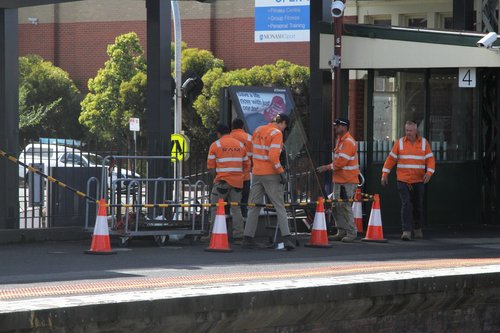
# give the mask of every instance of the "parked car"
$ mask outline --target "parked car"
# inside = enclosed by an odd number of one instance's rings
[[[81,150],[71,147],[54,144],[43,144],[33,143],[26,146],[21,153],[18,160],[28,165],[36,163],[43,163],[45,174],[50,167],[97,167],[102,168],[102,163],[103,159],[100,155],[82,152]],[[120,178],[140,178],[140,175],[124,168],[118,170],[115,166],[111,171],[107,180],[108,186],[120,176]],[[29,170],[23,166],[19,164],[19,177],[27,181],[28,179]],[[126,188],[126,183],[124,180],[123,187]]]

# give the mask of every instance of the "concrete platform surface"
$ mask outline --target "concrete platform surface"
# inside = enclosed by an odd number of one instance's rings
[[[500,228],[485,228],[472,230],[426,231],[424,239],[407,242],[399,240],[399,235],[386,235],[389,243],[369,243],[358,241],[351,243],[332,242],[332,248],[308,248],[303,246],[308,240],[308,235],[299,235],[300,246],[293,252],[270,249],[248,250],[236,245],[231,246],[234,251],[230,253],[217,253],[203,251],[207,244],[195,243],[184,241],[172,242],[163,247],[157,246],[152,239],[133,239],[127,248],[112,247],[118,253],[104,256],[83,254],[89,247],[91,241],[64,241],[0,245],[2,268],[0,272],[0,315],[52,309],[59,309],[97,305],[149,301],[215,295],[300,289],[306,287],[363,284],[437,277],[481,275],[500,272]],[[117,246],[118,242],[113,241],[112,245]]]

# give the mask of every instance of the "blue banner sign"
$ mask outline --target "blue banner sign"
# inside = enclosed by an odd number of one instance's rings
[[[281,42],[308,42],[310,39],[310,0],[255,0],[255,43]]]

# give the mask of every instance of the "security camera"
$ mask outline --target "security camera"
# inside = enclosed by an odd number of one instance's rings
[[[332,17],[337,18],[342,16],[345,8],[345,4],[340,0],[332,0],[331,7],[331,13]]]
[[[493,44],[497,39],[498,36],[496,32],[490,32],[479,40],[476,44],[479,47],[491,48]]]

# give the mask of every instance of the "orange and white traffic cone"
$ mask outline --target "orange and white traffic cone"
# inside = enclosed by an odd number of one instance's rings
[[[362,241],[377,242],[387,242],[387,239],[384,239],[383,233],[381,216],[380,207],[380,202],[379,195],[375,193],[374,197],[374,201],[372,205],[372,209],[370,215],[368,226],[365,238],[362,239]]]
[[[358,233],[362,233],[363,231],[363,225],[362,210],[361,193],[361,189],[359,186],[356,190],[354,198],[355,201],[353,202],[352,209],[354,218],[354,222]]]
[[[318,198],[318,203],[315,215],[312,229],[311,234],[310,242],[304,245],[307,247],[329,248],[333,246],[328,243],[328,236],[326,226],[326,222],[324,210],[324,199],[321,197]]]
[[[94,229],[91,246],[89,250],[85,251],[86,254],[98,254],[102,255],[109,254],[116,254],[116,252],[112,251],[110,244],[110,240],[108,226],[106,210],[106,203],[105,199],[101,199],[98,204],[99,205],[98,212],[96,219],[96,223]]]
[[[209,247],[205,248],[205,251],[218,252],[232,252],[232,249],[229,248],[229,244],[228,240],[227,229],[225,214],[224,203],[223,199],[219,199],[217,205],[217,209],[214,223],[211,236]]]

